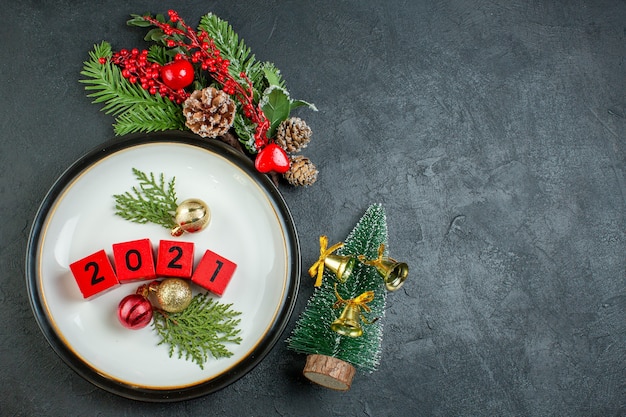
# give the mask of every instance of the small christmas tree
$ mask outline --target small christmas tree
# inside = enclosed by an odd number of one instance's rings
[[[386,298],[385,284],[376,268],[361,262],[356,262],[348,278],[342,283],[332,271],[324,270],[321,285],[316,288],[308,303],[306,308],[299,318],[291,335],[287,341],[289,349],[309,355],[304,371],[306,377],[319,384],[337,390],[348,390],[356,370],[373,372],[379,364],[382,339],[382,318],[384,314]],[[336,251],[337,255],[358,257],[369,260],[378,258],[387,246],[387,232],[386,215],[383,207],[379,203],[370,206],[349,235],[343,245]],[[355,337],[342,335],[331,329],[331,324],[337,320],[350,302],[356,300],[360,305],[362,326],[362,335]]]

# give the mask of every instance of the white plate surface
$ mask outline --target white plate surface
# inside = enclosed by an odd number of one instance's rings
[[[40,307],[43,317],[37,317],[59,339],[61,350],[68,350],[72,361],[87,366],[80,372],[98,385],[123,387],[123,392],[136,390],[143,396],[166,399],[186,396],[174,394],[191,387],[207,387],[194,390],[195,395],[220,388],[245,372],[260,359],[254,357],[257,353],[263,356],[273,343],[289,316],[299,271],[299,256],[295,231],[266,185],[220,148],[207,149],[194,143],[147,140],[125,148],[106,153],[68,181],[47,209],[43,207],[34,227],[36,238],[31,244],[33,277],[29,277],[32,302]],[[134,292],[139,283],[123,284],[90,300],[84,300],[69,269],[71,263],[102,249],[112,258],[112,244],[149,237],[156,251],[159,240],[174,240],[165,228],[152,224],[136,224],[114,215],[114,194],[121,194],[138,184],[131,168],[165,175],[166,180],[175,176],[177,199],[198,198],[207,203],[211,211],[211,220],[208,228],[196,234],[185,234],[179,239],[195,243],[195,265],[207,248],[236,263],[237,268],[223,296],[215,298],[240,312],[241,344],[228,344],[233,354],[231,358],[209,359],[202,370],[195,362],[168,356],[167,345],[157,345],[159,338],[151,325],[141,330],[128,330],[120,325],[116,316],[117,305],[124,296]],[[298,257],[297,268],[293,267],[293,256]],[[211,383],[217,378],[224,379],[218,384]]]

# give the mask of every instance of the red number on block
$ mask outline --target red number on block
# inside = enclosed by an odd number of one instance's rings
[[[117,277],[121,283],[137,280],[141,280],[156,279],[156,274],[152,246],[149,239],[142,239],[138,240],[113,244],[113,254],[117,272]]]
[[[75,279],[84,298],[88,299],[120,284],[109,259],[104,250],[101,250],[71,264],[70,269]]]
[[[161,240],[159,244],[159,248],[157,257],[156,274],[160,277],[176,277],[190,279],[193,271],[194,251],[194,243],[177,241]]]
[[[235,263],[209,250],[207,250],[194,271],[191,281],[219,296],[222,296],[237,266]]]

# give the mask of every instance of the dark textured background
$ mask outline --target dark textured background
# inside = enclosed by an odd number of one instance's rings
[[[2,1],[0,64],[1,130],[0,245],[0,415],[5,416],[411,416],[626,416],[626,203],[626,4],[623,0],[575,1],[359,1],[189,1],[168,4],[155,1]],[[320,112],[299,111],[315,133],[306,153],[322,171],[317,185],[306,189],[281,188],[299,229],[304,269],[318,256],[318,235],[327,233],[332,241],[343,240],[370,203],[382,202],[388,214],[390,255],[411,265],[411,276],[402,290],[389,296],[381,367],[374,374],[357,374],[351,391],[339,394],[310,384],[300,376],[305,357],[289,352],[281,341],[258,367],[237,382],[210,396],[174,404],[147,404],[124,399],[95,388],[68,368],[47,344],[31,312],[25,287],[24,264],[27,236],[38,205],[57,176],[86,151],[112,137],[112,119],[90,103],[78,81],[83,61],[94,44],[107,39],[116,48],[142,46],[143,30],[124,25],[130,13],[163,12],[173,5],[194,27],[201,15],[211,11],[230,22],[260,60],[272,61],[281,69],[292,96],[315,103]],[[309,276],[304,276],[290,330],[312,291]]]

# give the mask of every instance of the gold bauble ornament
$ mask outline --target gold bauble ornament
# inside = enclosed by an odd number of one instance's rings
[[[174,219],[177,225],[171,231],[172,236],[180,236],[185,232],[190,233],[194,233],[202,230],[208,226],[211,217],[210,210],[207,204],[201,200],[197,199],[187,199],[178,205],[176,210]]]
[[[185,280],[177,278],[167,278],[160,283],[156,289],[156,298],[160,306],[160,308],[169,313],[179,313],[189,306],[193,297],[191,288],[188,282]]]

